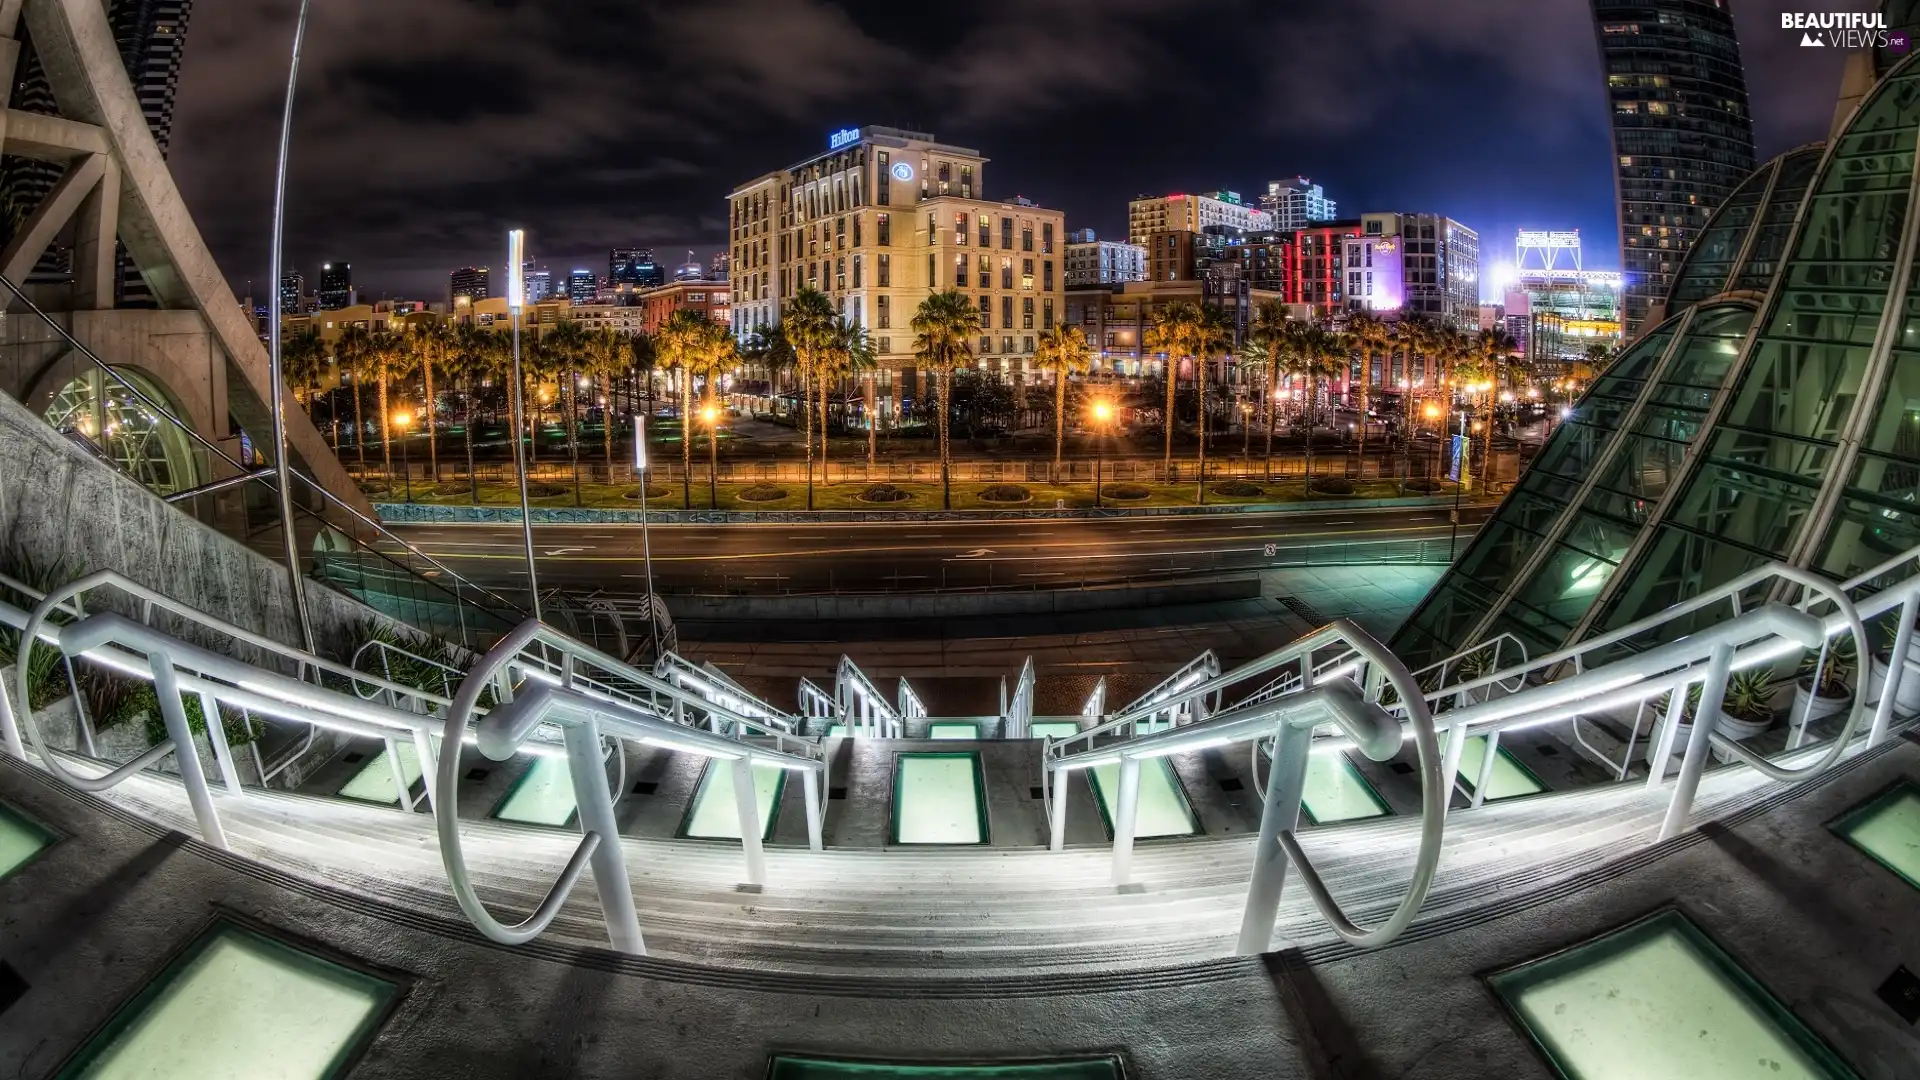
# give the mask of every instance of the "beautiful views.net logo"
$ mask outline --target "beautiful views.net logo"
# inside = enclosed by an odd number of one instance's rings
[[[1843,12],[1784,12],[1781,17],[1782,28],[1801,31],[1801,47],[1883,48],[1895,53],[1907,53],[1911,47],[1910,36],[1904,31],[1888,31],[1883,13]]]

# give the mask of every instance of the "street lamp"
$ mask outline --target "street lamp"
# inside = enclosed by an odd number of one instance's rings
[[[701,411],[701,418],[709,427],[710,457],[710,508],[717,511],[717,435],[720,413],[710,399]]]
[[[1107,425],[1112,415],[1112,409],[1109,403],[1103,400],[1093,402],[1091,410],[1096,436],[1096,475],[1095,508],[1102,509],[1102,471],[1104,451],[1104,439]]]
[[[408,431],[413,418],[411,413],[405,410],[401,410],[393,415],[392,422],[400,430],[403,459],[403,471],[406,476],[405,488],[406,492],[406,500],[409,504],[412,499]]]

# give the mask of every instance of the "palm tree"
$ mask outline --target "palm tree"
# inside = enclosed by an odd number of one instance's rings
[[[1187,301],[1178,301],[1155,313],[1154,322],[1145,335],[1145,345],[1151,351],[1163,353],[1166,357],[1164,368],[1166,379],[1166,409],[1164,423],[1164,467],[1168,475],[1172,474],[1171,453],[1175,421],[1176,391],[1180,358],[1192,356],[1197,347],[1195,343],[1202,317],[1199,307]]]
[[[707,365],[706,357],[712,347],[707,328],[716,326],[711,319],[697,311],[685,308],[674,310],[654,337],[660,363],[677,372],[681,399],[680,418],[683,473],[683,507],[690,507],[691,443],[694,433],[693,415],[695,374]]]
[[[1248,345],[1254,349],[1252,364],[1263,365],[1266,376],[1265,406],[1267,418],[1266,447],[1267,479],[1271,480],[1273,445],[1278,408],[1278,387],[1286,341],[1287,330],[1290,320],[1284,303],[1277,298],[1262,303],[1255,311],[1248,333]]]
[[[364,440],[365,430],[362,411],[361,390],[363,383],[372,371],[371,357],[373,344],[370,333],[364,325],[354,324],[344,328],[334,347],[336,361],[346,379],[351,383],[354,415],[355,447],[362,477],[365,475],[366,463]]]
[[[814,508],[813,480],[813,450],[811,390],[823,353],[830,345],[838,315],[831,300],[823,293],[809,286],[803,286],[796,293],[782,317],[781,329],[795,356],[795,368],[800,377],[806,458],[807,509]]]
[[[1488,413],[1484,435],[1482,462],[1482,494],[1491,491],[1492,469],[1491,445],[1495,418],[1497,414],[1496,402],[1506,386],[1508,362],[1517,343],[1504,329],[1494,327],[1481,330],[1473,341],[1473,351],[1479,366],[1487,372],[1486,378],[1490,386],[1488,393]]]
[[[548,365],[560,388],[561,405],[565,418],[565,433],[572,471],[575,505],[581,505],[578,434],[578,374],[584,360],[588,337],[585,328],[576,320],[562,318],[540,335],[540,343]]]
[[[371,369],[377,385],[377,399],[384,469],[389,481],[392,477],[391,460],[389,401],[389,387],[391,382],[406,378],[410,373],[412,357],[404,336],[386,328],[375,328],[369,335],[366,362]]]
[[[1092,348],[1078,325],[1066,325],[1058,329],[1044,332],[1039,338],[1034,359],[1035,366],[1053,373],[1055,393],[1055,417],[1056,441],[1052,482],[1058,484],[1063,450],[1067,379],[1070,375],[1085,373],[1091,369],[1093,357]]]
[[[1323,328],[1296,320],[1287,325],[1281,362],[1288,376],[1305,380],[1307,384],[1305,412],[1305,447],[1306,491],[1311,492],[1314,468],[1314,431],[1321,380],[1337,371],[1337,359],[1342,355],[1337,339]]]
[[[1349,341],[1360,353],[1361,376],[1358,384],[1357,409],[1359,416],[1359,433],[1358,452],[1361,474],[1364,478],[1366,464],[1366,446],[1369,423],[1370,395],[1372,376],[1372,360],[1376,353],[1384,352],[1390,339],[1388,328],[1381,320],[1367,312],[1359,312],[1349,317],[1346,334]]]
[[[317,396],[318,378],[326,360],[326,348],[318,332],[309,325],[301,327],[282,342],[282,356],[284,376],[296,398],[311,415]],[[335,448],[338,452],[337,422],[335,428]]]
[[[471,500],[478,504],[477,477],[474,460],[475,414],[476,385],[498,367],[498,357],[503,351],[499,334],[476,326],[470,322],[462,322],[453,332],[449,352],[454,377],[462,387],[464,444]],[[517,432],[510,431],[511,435],[517,439]]]
[[[615,424],[614,395],[613,387],[615,378],[632,369],[634,353],[625,335],[610,326],[604,327],[587,335],[582,348],[582,367],[585,374],[605,390],[605,401],[603,405],[603,450],[608,482],[612,482],[612,441]]]
[[[413,356],[417,358],[422,375],[424,404],[422,426],[427,437],[431,482],[438,485],[436,425],[438,413],[434,388],[433,375],[435,365],[445,363],[451,350],[451,332],[447,324],[436,319],[411,323],[406,327],[407,343]]]
[[[856,376],[862,381],[867,431],[867,465],[870,475],[877,459],[877,387],[875,379],[878,368],[878,359],[867,330],[855,320],[848,319],[837,322],[828,352],[832,369],[841,377]]]
[[[930,296],[920,304],[911,321],[911,327],[915,333],[915,352],[918,359],[936,373],[937,425],[944,508],[951,509],[950,474],[951,371],[972,358],[972,342],[980,327],[978,310],[966,295],[950,289]]]
[[[1195,502],[1204,504],[1207,442],[1207,422],[1206,375],[1213,356],[1232,348],[1233,324],[1218,305],[1205,304],[1200,311],[1200,318],[1193,328],[1189,344],[1195,357],[1198,434],[1198,484]]]

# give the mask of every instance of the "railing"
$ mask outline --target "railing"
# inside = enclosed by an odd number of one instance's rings
[[[1080,712],[1081,717],[1097,718],[1104,714],[1107,689],[1106,676],[1101,676],[1097,680],[1093,689],[1084,703]]]
[[[779,710],[746,690],[714,668],[696,665],[675,653],[666,653],[655,663],[655,674],[677,687],[691,691],[701,699],[750,717],[782,732],[794,732],[798,726],[796,718]],[[720,730],[719,721],[708,719],[714,730]]]
[[[1030,655],[1025,660],[1017,680],[1015,692],[1003,718],[1003,737],[1010,739],[1024,739],[1029,737],[1033,716],[1036,687],[1036,673],[1033,659]]]
[[[1445,794],[1433,717],[1404,663],[1350,621],[1339,620],[1270,654],[1274,666],[1298,662],[1311,672],[1313,655],[1330,647],[1358,656],[1356,677],[1343,675],[1190,724],[1095,747],[1088,736],[1086,749],[1074,755],[1064,751],[1080,737],[1045,744],[1042,761],[1048,774],[1050,849],[1064,849],[1069,780],[1075,771],[1117,764],[1119,775],[1113,815],[1112,882],[1117,887],[1129,884],[1142,760],[1269,738],[1277,740],[1263,805],[1260,835],[1237,948],[1243,956],[1268,951],[1288,862],[1297,867],[1314,902],[1338,934],[1355,945],[1370,947],[1390,942],[1412,922],[1436,872],[1445,814]],[[1329,722],[1344,732],[1353,745],[1375,760],[1391,759],[1403,746],[1402,722],[1370,698],[1361,686],[1391,686],[1406,704],[1406,726],[1418,749],[1422,790],[1422,828],[1419,852],[1408,892],[1393,913],[1377,927],[1364,930],[1349,919],[1325,887],[1295,839],[1314,728]]]
[[[898,687],[897,709],[904,719],[916,719],[925,718],[928,714],[927,708],[905,678],[901,676]]]
[[[549,893],[526,919],[509,926],[494,918],[475,892],[460,839],[457,807],[458,755],[449,755],[438,764],[440,797],[434,804],[441,854],[458,904],[484,935],[501,944],[523,944],[546,930],[587,866],[591,864],[612,947],[619,951],[644,956],[645,950],[602,759],[602,736],[731,762],[748,886],[765,883],[765,863],[752,767],[757,762],[803,773],[810,847],[821,849],[824,796],[828,765],[824,751],[812,741],[774,733],[771,748],[748,740],[747,733],[759,724],[714,702],[709,707],[735,724],[732,737],[677,724],[633,703],[605,697],[578,682],[579,666],[620,667],[622,663],[529,619],[501,640],[463,679],[445,722],[445,740],[458,740],[476,713],[481,696],[491,688],[503,701],[478,722],[478,744],[483,755],[503,761],[519,750],[536,727],[549,723],[561,728],[583,837]],[[556,652],[561,658],[559,682],[537,686],[515,699],[508,675],[513,666],[531,663],[530,672],[549,665]],[[641,686],[654,678],[628,668],[625,674]]]
[[[845,719],[851,736],[875,738],[901,738],[904,734],[904,719],[880,690],[849,657],[842,655],[837,670],[835,699],[839,716]]]

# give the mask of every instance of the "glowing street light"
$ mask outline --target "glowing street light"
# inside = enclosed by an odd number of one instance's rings
[[[710,398],[700,412],[700,419],[708,425],[710,449],[710,508],[717,511],[717,435],[720,417],[720,413]]]
[[[409,504],[412,499],[408,432],[413,420],[412,414],[405,409],[395,412],[391,418],[392,424],[400,430],[403,460],[403,471],[406,475],[405,487],[406,493],[406,500]],[[391,479],[390,474],[388,480],[390,486]]]
[[[1104,440],[1108,424],[1113,415],[1113,408],[1107,400],[1097,400],[1092,403],[1090,411],[1096,438],[1096,476],[1095,509],[1102,508],[1102,473],[1104,450]]]

